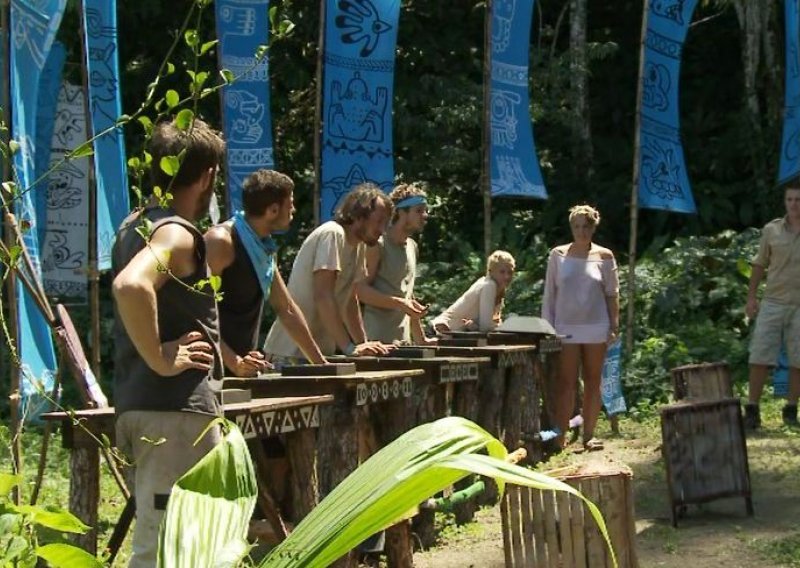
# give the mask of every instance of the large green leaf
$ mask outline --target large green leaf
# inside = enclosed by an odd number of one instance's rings
[[[90,528],[74,515],[66,510],[54,507],[46,509],[38,506],[23,505],[14,508],[19,513],[30,516],[33,523],[44,527],[63,532],[83,534]]]
[[[85,551],[75,546],[61,543],[55,543],[42,546],[37,549],[37,556],[43,559],[53,568],[102,568],[103,564],[97,558]]]
[[[267,568],[325,567],[346,553],[367,537],[409,516],[419,503],[473,472],[495,478],[502,489],[505,481],[538,488],[565,491],[585,500],[610,546],[607,532],[599,510],[585,499],[573,488],[555,479],[505,462],[507,451],[499,441],[475,424],[462,418],[452,417],[420,426],[408,432],[375,454],[333,490],[259,566]],[[489,456],[476,454],[485,449]]]
[[[250,519],[256,502],[257,486],[254,471],[245,440],[234,424],[227,421],[228,432],[220,443],[183,476],[179,479],[173,487],[159,536],[158,566],[172,568],[195,568],[211,566],[233,566],[247,546],[245,539]]]

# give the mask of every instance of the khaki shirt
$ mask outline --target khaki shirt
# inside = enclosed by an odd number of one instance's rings
[[[793,233],[786,217],[776,219],[765,225],[762,231],[758,253],[751,263],[764,267],[767,271],[767,283],[764,298],[779,303],[800,306],[800,233]]]
[[[337,272],[334,294],[336,304],[343,320],[346,306],[353,294],[354,285],[365,278],[366,272],[365,256],[366,246],[363,242],[353,246],[347,244],[343,227],[334,221],[329,221],[315,229],[304,241],[295,259],[288,284],[288,290],[300,308],[305,317],[312,335],[324,355],[334,355],[336,350],[335,340],[327,331],[318,313],[313,288],[313,274],[320,270],[332,270]],[[279,319],[271,327],[265,343],[264,350],[267,354],[285,357],[304,357]]]

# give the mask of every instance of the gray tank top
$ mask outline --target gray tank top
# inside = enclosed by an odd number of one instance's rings
[[[186,411],[218,415],[219,409],[215,394],[221,388],[222,364],[218,346],[218,320],[215,300],[208,293],[200,294],[191,291],[172,277],[157,292],[158,325],[161,342],[173,341],[190,331],[200,331],[214,347],[214,365],[210,371],[188,370],[174,377],[163,377],[154,372],[140,356],[122,324],[115,304],[114,338],[115,342],[115,381],[114,400],[117,417],[127,410]],[[180,224],[195,237],[197,270],[181,282],[190,287],[209,275],[203,237],[193,225],[170,210],[155,207],[146,209],[141,213],[153,223],[153,232],[170,223]],[[139,223],[140,214],[136,212],[123,221],[112,251],[112,275],[118,274],[145,245],[145,241],[135,230]]]
[[[385,234],[376,246],[380,247],[381,254],[377,273],[372,285],[378,292],[397,297],[410,298],[413,294],[417,265],[417,245],[411,237],[402,245],[396,245]],[[390,343],[396,340],[410,341],[409,317],[402,311],[380,308],[368,305],[363,305],[363,316],[365,328],[368,339]]]

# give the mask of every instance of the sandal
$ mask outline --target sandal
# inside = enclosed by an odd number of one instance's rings
[[[604,449],[604,444],[602,440],[596,438],[592,438],[583,442],[584,450],[588,452],[596,451],[600,451]]]

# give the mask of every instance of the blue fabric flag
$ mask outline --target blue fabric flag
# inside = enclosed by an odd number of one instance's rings
[[[647,25],[642,76],[642,105],[640,113],[640,130],[639,183],[638,196],[640,208],[660,209],[685,213],[695,213],[696,209],[686,168],[679,128],[679,81],[682,49],[697,0],[653,0],[648,2]]]
[[[274,167],[273,147],[269,90],[269,69],[267,56],[257,60],[256,53],[259,46],[269,44],[268,0],[216,0],[216,21],[217,35],[220,39],[219,48],[219,66],[233,73],[236,82],[221,89],[223,125],[227,148],[227,179],[229,212],[242,209],[242,187],[244,179],[257,169]]]
[[[530,33],[534,1],[505,0],[492,3],[492,36],[490,62],[491,76],[491,89],[490,98],[491,116],[490,121],[491,143],[490,147],[491,195],[497,197],[501,196],[547,198],[534,143],[532,124],[529,108],[528,80],[529,64]]]
[[[51,146],[63,67],[66,56],[66,51],[64,45],[58,41],[54,41],[39,81],[38,110],[36,120],[36,153],[34,157],[35,163],[35,179],[41,179],[50,167]],[[37,228],[37,237],[41,247],[45,241],[47,210],[47,190],[48,180],[44,179],[33,188],[36,212],[42,221]]]
[[[798,0],[785,0],[784,4],[785,12],[785,51],[786,55],[785,72],[785,92],[783,133],[778,177],[779,183],[783,183],[800,174],[800,9],[798,5]]]
[[[374,182],[385,191],[390,191],[394,182],[392,131],[392,112],[394,61],[400,8],[400,0],[326,0],[322,129],[320,220],[325,222],[333,218],[340,199],[355,186],[366,181]]]
[[[12,136],[20,145],[20,149],[14,156],[14,165],[21,190],[27,188],[36,180],[36,121],[38,102],[39,82],[65,8],[66,0],[50,0],[31,3],[24,0],[12,0],[10,13],[11,45],[10,56],[11,78]],[[55,352],[49,327],[33,299],[22,285],[17,284],[19,337],[18,352],[21,362],[21,412],[26,420],[35,419],[47,406],[46,400],[39,394],[41,389],[48,393],[53,389],[56,366]],[[23,239],[29,251],[35,270],[41,278],[38,226],[44,224],[44,211],[37,212],[32,192],[27,192],[16,203],[16,210],[21,226],[31,228],[24,232]]]
[[[99,134],[114,125],[121,114],[121,108],[117,37],[117,19],[116,0],[83,0],[83,7],[86,44],[85,48],[88,55],[88,92],[91,123],[89,130],[90,137]],[[111,268],[111,250],[116,230],[128,214],[130,207],[124,141],[122,129],[116,128],[94,141],[94,163],[97,193],[97,269],[103,271]]]
[[[601,396],[604,407],[609,415],[613,415],[625,412],[627,408],[622,388],[621,371],[621,365],[622,345],[621,338],[617,338],[608,348],[602,371],[601,384]]]

